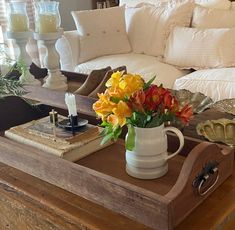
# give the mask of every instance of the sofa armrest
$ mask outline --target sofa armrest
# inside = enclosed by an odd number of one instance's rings
[[[60,61],[62,71],[63,70],[70,71],[74,71],[74,68],[78,65],[79,51],[79,36],[76,30],[72,30],[74,31],[65,31],[64,34],[61,39],[58,40],[56,44],[56,48],[60,56]]]

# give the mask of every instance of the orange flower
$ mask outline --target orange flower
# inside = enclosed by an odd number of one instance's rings
[[[179,117],[179,118],[184,125],[187,124],[192,117],[193,113],[191,106],[187,104],[187,105],[184,106],[180,111],[176,113],[176,116]]]
[[[131,96],[128,103],[129,107],[133,110],[137,112],[144,112],[144,106],[145,98],[145,94],[143,90],[139,90],[135,92],[131,95]]]
[[[175,96],[171,95],[171,93],[168,89],[167,92],[165,94],[163,99],[164,109],[167,109],[171,111],[171,112],[175,112],[179,110],[179,104]]]
[[[107,122],[111,123],[113,126],[117,126],[119,123],[118,117],[116,115],[112,114],[110,114],[107,118]]]

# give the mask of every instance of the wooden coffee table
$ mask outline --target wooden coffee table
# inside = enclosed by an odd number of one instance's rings
[[[33,176],[35,173],[33,168],[28,168],[28,164],[32,165],[32,162],[25,160],[16,164],[27,168],[27,174],[10,166],[15,158],[10,156],[0,160],[0,169],[2,173],[0,175],[0,192],[1,196],[0,209],[1,214],[0,223],[0,228],[17,229],[25,229],[29,225],[33,230],[37,225],[41,229],[49,229],[51,228],[61,230],[66,229],[112,229],[116,230],[125,229],[150,229],[145,226],[122,215],[118,214],[103,207],[46,182]],[[234,224],[235,208],[235,169],[232,175],[182,222],[178,225],[176,229],[201,229],[222,228],[229,229]],[[46,89],[32,88],[27,97],[60,109],[64,111],[65,107],[63,93],[54,91],[53,93]],[[78,108],[78,112],[90,118],[93,122],[97,122],[91,107],[94,101],[93,99],[86,100],[84,97],[77,96]],[[5,141],[4,146],[10,151],[16,151],[15,146]],[[44,171],[42,166],[41,174],[42,178],[50,177],[50,172]],[[17,150],[19,154],[26,152],[30,153],[31,149],[25,146],[21,150]],[[194,135],[189,138],[201,140]],[[190,126],[183,131],[189,133]],[[39,162],[36,156],[35,161],[36,166]],[[60,177],[56,178],[59,182]],[[67,184],[66,179],[63,183]]]
[[[58,229],[71,229],[67,226],[77,224],[83,224],[89,229],[126,229],[130,228],[137,229],[149,229],[141,224],[130,220],[126,216],[130,216],[135,220],[139,221],[151,226],[155,229],[167,229],[178,223],[191,208],[205,199],[208,195],[201,197],[193,194],[198,191],[196,188],[192,190],[192,182],[201,171],[204,165],[215,156],[222,160],[219,148],[214,145],[208,145],[202,146],[196,151],[192,152],[186,160],[181,156],[174,157],[169,162],[169,173],[162,178],[154,180],[145,181],[129,177],[125,172],[124,147],[122,143],[111,146],[106,148],[78,161],[77,164],[63,160],[53,155],[49,155],[32,147],[17,143],[13,141],[2,138],[0,138],[0,168],[3,167],[6,173],[0,174],[0,184],[5,188],[8,195],[15,194],[19,196],[18,199],[27,208],[27,212],[21,214],[21,218],[28,223],[27,215],[31,215],[34,210],[40,208],[41,220],[36,216],[29,221],[39,222],[46,230],[48,227],[47,223],[43,222],[43,218],[47,218],[50,223],[54,227],[58,225]],[[226,178],[233,164],[233,153],[231,158],[227,158],[227,162],[220,160],[220,181],[213,190]],[[102,207],[96,204],[89,206],[92,202],[87,202],[88,207],[79,205],[81,198],[75,196],[70,193],[73,193],[103,205],[114,211],[109,211]],[[12,216],[17,215],[18,209],[11,209],[16,206],[14,199],[9,207],[10,201],[4,202],[2,208],[10,210]],[[86,222],[77,215],[77,209],[81,212],[81,208],[90,215],[95,215],[98,219],[95,220],[85,217]],[[223,209],[233,213],[234,207],[233,185],[231,189],[230,204]],[[223,220],[219,215],[216,221],[212,222],[213,226],[219,226]],[[168,214],[166,209],[168,200],[170,201],[169,207],[174,218]],[[57,223],[54,219],[57,215],[61,215],[61,222]],[[47,210],[51,210],[54,217],[48,216]],[[225,185],[221,185],[211,196],[219,190]],[[8,173],[11,178],[8,182],[7,175]],[[48,186],[46,181],[55,186]],[[13,218],[13,223],[20,220]],[[108,216],[113,218],[114,223],[108,221],[112,220]],[[232,178],[234,183],[234,177],[228,179],[225,184]],[[196,168],[191,163],[196,162]],[[183,164],[184,170],[180,173]],[[35,194],[35,188],[39,190]],[[208,205],[207,211],[211,211]],[[105,224],[101,223],[105,218]],[[178,177],[182,179],[176,181]],[[176,197],[171,202],[172,197]],[[58,189],[60,195],[57,194]],[[207,214],[203,211],[203,215]],[[93,228],[89,227],[93,224]],[[223,150],[224,153],[228,150]],[[105,213],[106,216],[101,216]],[[79,199],[78,203],[75,202]]]

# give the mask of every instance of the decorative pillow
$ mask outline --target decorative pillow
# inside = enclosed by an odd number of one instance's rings
[[[119,0],[119,4],[120,6],[124,5],[128,7],[136,7],[138,4],[143,3],[155,4],[159,2],[158,0],[143,0],[145,1],[141,0]]]
[[[195,3],[201,6],[209,8],[220,9],[226,9],[226,10],[230,8],[231,4],[232,3],[228,0],[195,0]],[[160,3],[158,2],[170,2],[170,0],[120,0],[119,3],[120,7],[121,5],[125,5],[128,7],[136,7],[138,4],[143,3],[149,3],[155,5]],[[182,0],[177,0],[177,2],[182,2]]]
[[[235,98],[235,68],[221,68],[219,69],[199,70],[189,74],[177,79],[176,80],[174,85],[173,88],[178,90],[181,89],[185,89],[189,90],[193,92],[200,92],[210,97],[215,101],[216,101],[229,98]]]
[[[194,2],[189,1],[185,1],[181,2],[172,1],[170,2],[163,2],[159,4],[159,6],[148,5],[144,5],[139,8],[134,8],[126,9],[126,15],[127,31],[128,35],[133,51],[133,52],[156,56],[163,56],[165,47],[166,40],[170,33],[170,32],[176,25],[181,26],[189,26],[190,24],[193,11],[194,7]]]
[[[72,11],[72,15],[75,22],[78,33],[80,37],[80,45],[79,64],[93,58],[105,55],[114,54],[127,53],[131,51],[131,49],[126,32],[125,21],[125,7],[113,7],[111,8],[82,11]]]
[[[195,0],[195,2],[196,4],[201,6],[203,7],[217,9],[221,9],[228,10],[231,6],[231,1],[227,0]]]
[[[169,37],[166,48],[165,53],[165,62],[179,67],[188,69],[192,68],[197,69],[215,68],[222,67],[228,67],[235,66],[235,28],[231,29],[227,28],[221,29],[203,29],[180,27],[176,27]]]
[[[196,7],[195,8],[193,14],[192,23],[192,27],[201,28],[230,28],[235,27],[235,10],[227,10],[211,9],[198,6]]]

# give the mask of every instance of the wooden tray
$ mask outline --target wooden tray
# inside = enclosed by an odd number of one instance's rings
[[[119,142],[79,161],[75,164],[40,151],[34,148],[20,144],[4,138],[0,138],[0,162],[1,162],[30,174],[80,196],[104,206],[112,210],[144,224],[154,229],[171,229],[179,223],[232,173],[233,163],[233,153],[232,149],[214,144],[204,142],[196,146],[186,158],[179,156],[174,157],[169,162],[169,171],[164,177],[154,180],[141,180],[130,177],[125,173],[125,168],[124,149],[123,142]],[[203,184],[201,193],[208,191],[205,195],[199,195],[198,190],[198,184],[194,182],[209,163],[214,164],[216,161],[218,170],[213,174],[209,174],[209,179]]]

